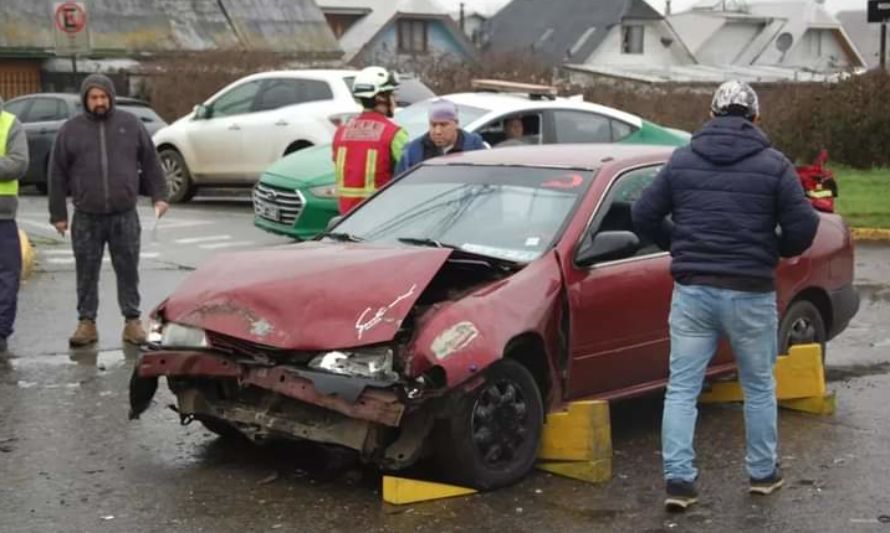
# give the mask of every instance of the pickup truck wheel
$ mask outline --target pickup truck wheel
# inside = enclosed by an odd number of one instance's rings
[[[179,152],[173,149],[168,148],[160,151],[159,156],[162,168],[167,182],[169,193],[169,199],[171,203],[181,203],[188,202],[194,195],[196,190],[188,168],[183,158]]]
[[[543,425],[543,404],[540,392],[532,375],[522,364],[509,359],[504,359],[492,365],[486,372],[484,383],[460,399],[451,417],[441,421],[434,434],[437,460],[443,472],[454,482],[483,490],[494,489],[516,483],[526,475],[535,462]]]
[[[811,302],[807,300],[798,300],[789,306],[780,324],[779,331],[779,354],[787,354],[790,347],[794,345],[817,343],[821,345],[823,362],[825,362],[827,334],[824,320],[818,308]]]

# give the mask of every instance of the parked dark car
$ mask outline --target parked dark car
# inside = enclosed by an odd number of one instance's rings
[[[30,155],[30,166],[21,184],[33,184],[44,194],[47,189],[47,171],[51,149],[57,133],[64,121],[81,112],[82,106],[79,94],[59,93],[40,93],[17,97],[6,102],[4,109],[17,116],[25,128]],[[145,102],[134,98],[119,97],[115,100],[117,108],[131,113],[140,118],[150,135],[168,124]]]
[[[153,312],[149,347],[138,362],[131,392],[133,417],[148,406],[160,376],[166,377],[183,424],[196,419],[218,434],[240,433],[255,441],[278,437],[308,440],[353,448],[364,460],[392,469],[404,468],[430,452],[452,481],[486,490],[516,482],[533,466],[546,413],[578,399],[622,399],[665,387],[668,375],[669,343],[668,318],[672,286],[669,254],[635,233],[629,216],[631,207],[671,155],[671,148],[623,145],[550,145],[483,150],[432,159],[396,179],[340,221],[321,239],[283,247],[221,256],[202,265]],[[781,261],[777,277],[780,347],[784,353],[790,344],[826,342],[845,329],[860,304],[853,285],[854,251],[849,231],[839,214],[819,213],[820,225],[814,244],[801,256]],[[723,343],[708,369],[709,379],[733,373],[736,367],[727,342]]]

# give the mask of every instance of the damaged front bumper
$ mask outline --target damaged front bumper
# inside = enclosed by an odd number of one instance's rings
[[[273,366],[259,366],[209,352],[193,351],[157,351],[143,354],[135,371],[136,379],[149,380],[164,376],[171,378],[205,378],[233,380],[240,387],[252,386],[303,402],[325,408],[348,417],[398,428],[407,407],[400,397],[394,384],[361,377],[340,375],[283,365]],[[132,408],[137,417],[140,411],[135,403],[147,406],[146,401],[135,402],[131,395]]]

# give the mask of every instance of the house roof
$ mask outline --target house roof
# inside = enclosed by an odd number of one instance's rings
[[[867,14],[865,10],[859,11],[843,11],[836,14],[837,19],[840,21],[845,31],[853,41],[869,67],[875,67],[879,65],[879,48],[880,24],[867,23]]]
[[[652,84],[670,83],[687,84],[717,85],[729,79],[736,79],[752,83],[805,82],[836,82],[851,75],[847,73],[817,73],[798,69],[768,66],[728,65],[715,66],[698,64],[678,66],[609,66],[570,64],[562,66],[565,70],[595,75],[602,77]]]
[[[822,4],[806,0],[758,3],[735,2],[731,9],[722,10],[718,4],[713,7],[704,6],[712,4],[709,0],[688,11],[667,18],[699,61],[710,40],[731,24],[749,24],[758,30],[748,42],[738,42],[738,48],[726,52],[733,57],[732,64],[749,65],[756,63],[778,65],[782,64],[786,51],[774,45],[778,36],[786,33],[791,36],[792,47],[803,41],[802,37],[810,29],[826,29],[835,31],[855,67],[862,67],[866,64],[839,21],[828,12]]]
[[[99,54],[113,52],[142,53],[214,50],[229,48],[270,51],[323,58],[338,58],[342,52],[322,13],[313,0],[193,0],[186,2],[179,0],[91,0],[88,6],[88,24],[93,49]],[[36,2],[32,0],[3,0],[0,4],[0,48],[5,54],[28,50],[52,56],[55,45],[49,2]]]
[[[640,19],[663,19],[662,15],[642,0],[561,0],[557,2],[550,0],[513,0],[490,19],[489,39],[487,45],[491,50],[522,53],[530,52],[536,57],[549,62],[563,62],[569,54],[572,61],[584,62],[605,39],[609,29],[627,18]]]
[[[452,33],[457,41],[468,53],[472,53],[472,46],[451,18],[446,9],[434,0],[315,0],[323,12],[332,12],[348,10],[354,12],[367,13],[352,25],[340,38],[340,45],[345,53],[344,59],[348,62],[354,59],[364,48],[375,37],[392,21],[403,16],[417,16],[441,20]]]

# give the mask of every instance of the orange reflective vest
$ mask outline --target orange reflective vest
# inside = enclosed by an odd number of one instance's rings
[[[333,155],[340,214],[346,213],[392,179],[395,166],[393,144],[397,137],[408,137],[402,129],[382,114],[371,111],[365,111],[337,128],[333,142]]]

